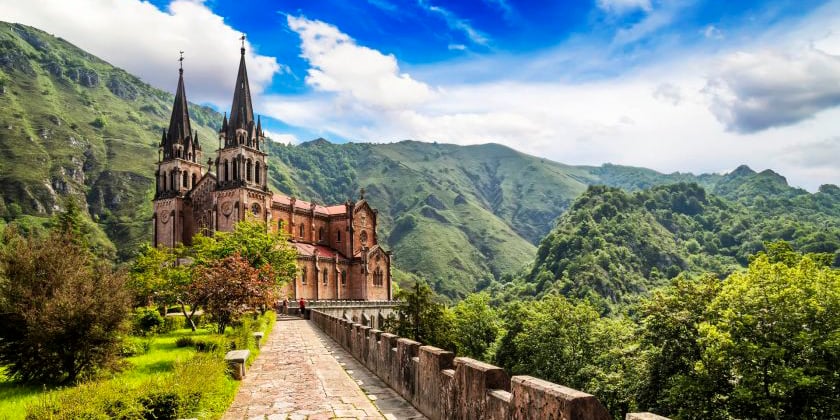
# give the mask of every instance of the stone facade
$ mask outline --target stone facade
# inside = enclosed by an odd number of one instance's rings
[[[280,228],[289,235],[291,243],[298,253],[298,272],[295,281],[285,287],[283,294],[290,299],[325,300],[391,300],[391,253],[379,246],[376,232],[377,213],[364,198],[363,190],[359,200],[325,206],[270,191],[267,184],[268,176],[267,155],[263,149],[265,139],[259,118],[254,121],[243,47],[230,115],[225,115],[219,135],[219,147],[216,158],[208,161],[205,168],[201,163],[202,151],[195,132],[191,130],[183,73],[181,68],[169,129],[163,132],[159,152],[154,203],[154,245],[172,247],[180,243],[189,245],[194,235],[200,232],[231,231],[236,223],[247,218],[260,220],[276,232]]]

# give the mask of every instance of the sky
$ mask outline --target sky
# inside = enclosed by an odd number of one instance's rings
[[[174,92],[177,83],[178,51],[184,51],[185,82],[189,100],[226,111],[230,108],[242,33],[246,34],[247,62],[256,112],[261,115],[268,135],[275,141],[297,143],[321,137],[337,142],[392,142],[406,139],[459,144],[501,143],[526,153],[569,164],[598,165],[608,163],[647,167],[663,172],[724,173],[744,163],[756,170],[771,169],[787,177],[790,184],[813,191],[825,183],[840,184],[840,1],[794,0],[600,0],[578,1],[494,0],[451,1],[437,0],[203,0],[0,0],[0,19],[34,26],[63,38],[162,89]]]

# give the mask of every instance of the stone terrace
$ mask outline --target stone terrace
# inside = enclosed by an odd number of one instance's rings
[[[374,375],[370,373],[322,332],[315,329],[311,323],[297,318],[281,316],[272,332],[263,345],[260,355],[247,372],[233,403],[223,419],[318,419],[341,418],[374,419],[425,418]]]

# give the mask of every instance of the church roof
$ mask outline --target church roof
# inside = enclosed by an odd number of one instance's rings
[[[237,129],[244,129],[250,134],[253,128],[254,120],[253,110],[249,85],[245,61],[245,51],[244,46],[241,50],[241,55],[232,104],[227,126],[227,138],[232,139]]]
[[[164,152],[164,158],[166,159],[175,157],[173,146],[178,145],[183,146],[184,155],[195,146],[193,139],[188,108],[188,103],[185,91],[183,73],[182,67],[179,71],[179,78],[177,87],[169,125],[162,138],[161,146]]]
[[[319,257],[332,258],[336,257],[344,259],[343,255],[337,251],[327,246],[314,244],[295,242],[290,243],[297,251],[300,256],[314,256],[316,250]]]
[[[315,207],[315,212],[328,215],[334,215],[343,214],[346,212],[346,208],[344,204],[327,206],[316,204]],[[272,197],[272,202],[284,205],[291,205],[291,198],[283,194],[274,193]],[[312,207],[312,203],[304,200],[296,199],[295,202],[295,208],[301,210],[311,211]]]

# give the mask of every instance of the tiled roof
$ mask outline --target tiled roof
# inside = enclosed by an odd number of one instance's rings
[[[295,247],[299,255],[306,256],[314,256],[316,249],[319,257],[333,258],[337,256],[343,259],[343,255],[337,251],[329,247],[321,245],[304,243],[296,242],[292,242],[292,246]]]
[[[345,213],[346,209],[344,204],[330,206],[328,207],[316,204],[315,207],[315,211],[322,214],[332,215]],[[283,205],[291,205],[291,198],[283,194],[274,193],[272,199],[273,202],[282,204]],[[295,201],[295,208],[302,210],[311,210],[312,203],[299,199]]]

